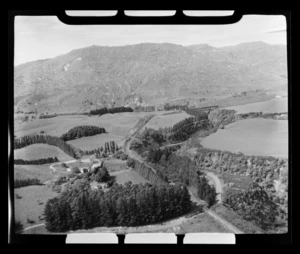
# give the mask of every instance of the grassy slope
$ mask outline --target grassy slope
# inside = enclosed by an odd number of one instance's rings
[[[24,228],[37,224],[44,223],[44,220],[39,220],[39,216],[43,217],[42,215],[44,211],[44,207],[48,199],[56,196],[58,194],[50,190],[47,186],[29,186],[20,188],[14,190],[15,195],[22,197],[21,199],[15,198],[15,219],[19,221],[23,224]],[[27,218],[36,222],[32,225],[27,222]],[[39,202],[42,203],[44,204],[39,204]]]
[[[263,233],[263,230],[255,225],[243,219],[238,215],[232,211],[231,211],[224,206],[219,204],[218,204],[214,206],[210,209],[212,210],[218,214],[221,217],[228,221],[242,231],[247,234],[259,233]]]
[[[90,150],[98,148],[102,146],[104,147],[105,142],[114,141],[119,145],[123,144],[122,143],[121,141],[123,138],[123,136],[119,136],[109,133],[102,133],[104,134],[93,135],[95,136],[83,137],[78,139],[67,141],[67,143],[82,150]]]
[[[51,174],[52,170],[49,167],[50,164],[47,164],[43,165],[14,165],[14,179],[18,179],[35,178],[39,179],[42,182],[44,182],[53,178],[53,175]]]
[[[35,134],[39,134],[42,130],[46,134],[56,136],[60,136],[68,130],[72,128],[83,124],[88,125],[92,125],[105,128],[107,132],[115,135],[124,136],[128,134],[129,129],[133,127],[141,117],[145,116],[145,113],[136,113],[125,113],[109,114],[98,117],[99,116],[91,116],[91,117],[83,115],[64,116],[60,116],[52,118],[46,119],[40,119],[26,123],[20,124],[15,124],[15,136],[20,137],[26,135]]]
[[[268,101],[259,102],[242,105],[236,106],[232,106],[225,109],[233,109],[237,111],[237,114],[243,113],[254,112],[272,113],[276,113],[287,112],[288,110],[288,104],[287,97],[283,98],[275,98]]]
[[[220,129],[215,133],[203,139],[200,143],[205,147],[230,151],[235,153],[240,151],[246,155],[269,156],[284,158],[288,158],[288,122],[285,120],[258,119],[250,119],[242,120],[226,125],[225,129]]]
[[[190,115],[185,112],[162,112],[161,114],[157,114],[147,123],[146,127],[156,129],[167,127],[171,127],[172,126],[178,122],[186,118],[191,117],[191,115]]]
[[[30,160],[34,160],[51,157],[57,157],[59,161],[65,161],[72,160],[73,158],[66,154],[60,149],[57,147],[46,144],[34,144],[23,148],[14,150],[14,158],[17,159]]]
[[[115,179],[116,183],[120,184],[124,184],[127,182],[131,181],[133,183],[131,184],[136,184],[145,183],[149,182],[149,181],[145,179],[136,172],[129,170],[123,170],[125,171],[115,172],[110,173],[111,175],[111,176],[115,177]]]

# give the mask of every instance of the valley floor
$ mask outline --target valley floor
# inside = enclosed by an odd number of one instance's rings
[[[242,153],[254,155],[268,155],[287,158],[288,152],[288,124],[286,120],[252,119],[247,119],[233,123],[202,140],[201,144],[205,147]],[[42,119],[27,124],[19,125],[16,129],[17,136],[21,136],[45,131],[45,134],[60,135],[70,128],[83,122],[107,128],[111,137],[115,137],[115,141],[122,141],[130,157],[140,160],[133,151],[129,149],[130,142],[125,142],[140,119],[148,113],[124,113],[97,117],[77,116],[63,116],[47,119]],[[161,223],[139,227],[124,228],[120,227],[109,228],[105,227],[76,231],[76,233],[110,232],[121,233],[154,232],[173,232],[177,233],[200,232],[229,232],[242,233],[242,230],[236,227],[237,224],[231,225],[228,217],[222,216],[220,211],[225,212],[220,208],[215,211],[206,210],[202,211],[195,205],[194,210],[188,215]],[[45,227],[42,214],[44,205],[48,199],[58,195],[46,186],[28,186],[14,190],[15,200],[15,218],[22,223],[25,229],[24,234],[49,234]],[[44,181],[51,179],[53,168],[49,165],[17,165],[15,169],[15,178],[37,177]],[[130,180],[134,183],[144,183],[149,182],[135,172],[124,168],[124,164],[111,160],[110,174],[115,177],[116,182],[122,184]],[[173,114],[169,112],[154,112],[155,116],[145,126],[155,128],[170,126],[189,116],[184,112]],[[93,149],[100,146],[107,140],[106,136],[101,134],[96,137],[84,138],[68,142],[82,149]],[[221,202],[222,184],[214,174],[208,173],[219,194],[218,199]],[[238,107],[231,107],[241,112],[245,112],[254,108],[251,104]],[[59,154],[63,161],[68,161],[68,155],[65,159],[63,154]],[[15,153],[21,157],[25,156],[23,151]],[[117,169],[113,170],[115,164]],[[226,226],[226,219],[229,224]]]

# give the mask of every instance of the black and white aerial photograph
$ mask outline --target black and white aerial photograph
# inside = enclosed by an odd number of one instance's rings
[[[13,231],[18,234],[41,235],[83,233],[170,233],[181,234],[194,233],[283,234],[288,232],[288,167],[289,163],[288,134],[288,90],[287,25],[285,15],[244,15],[237,23],[220,25],[180,24],[117,24],[73,25],[65,24],[56,16],[33,16],[19,15],[14,20],[13,122],[12,145],[13,167]]]

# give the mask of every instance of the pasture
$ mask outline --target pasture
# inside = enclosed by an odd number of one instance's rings
[[[149,182],[149,181],[145,179],[136,172],[131,170],[121,170],[123,171],[118,171],[110,172],[110,175],[115,178],[116,183],[120,184],[124,184],[127,182],[131,181],[133,185],[134,184],[138,184],[142,183],[143,184]]]
[[[288,112],[288,102],[287,97],[283,97],[279,98],[274,98],[270,100],[261,102],[257,102],[243,105],[233,106],[225,108],[226,109],[233,109],[237,111],[237,114],[253,112],[273,113],[277,113]]]
[[[35,178],[39,179],[42,182],[53,179],[54,175],[52,174],[52,170],[49,168],[50,164],[46,164],[44,165],[14,165],[14,179],[18,179]]]
[[[203,147],[214,149],[229,151],[234,153],[241,152],[246,155],[266,156],[270,156],[282,158],[288,158],[288,121],[284,120],[261,119],[257,118],[258,119],[248,119],[235,122],[225,126],[225,129],[220,129],[216,132],[201,140],[201,143]]]
[[[102,146],[104,147],[105,142],[114,141],[120,146],[123,145],[122,139],[125,137],[116,135],[109,133],[101,133],[103,134],[93,135],[95,136],[84,137],[68,141],[66,142],[69,144],[84,151],[87,150],[97,149],[98,148]]]
[[[100,116],[74,115],[69,115],[59,116],[52,118],[42,119],[38,119],[34,121],[29,122],[20,124],[15,124],[15,132],[14,134],[18,137],[34,134],[40,134],[42,130],[45,134],[55,136],[60,136],[65,133],[70,129],[77,126],[83,125],[92,125],[100,127],[104,127],[108,133],[113,134],[119,136],[126,136],[131,128],[137,123],[139,119],[146,115],[148,113],[129,112],[124,113],[107,114]]]
[[[55,197],[57,194],[50,189],[45,185],[43,186],[30,186],[14,189],[15,201],[14,199],[15,205],[15,219],[21,222],[24,228],[45,222],[43,219],[43,214],[45,205],[48,199]],[[27,219],[31,220],[32,224],[27,221]]]
[[[60,149],[57,147],[46,144],[33,144],[23,148],[14,150],[14,159],[33,160],[34,160],[51,157],[57,157],[59,161],[63,161],[72,160],[73,158],[66,154]]]
[[[178,122],[185,119],[189,117],[191,117],[192,116],[183,111],[173,111],[167,112],[163,111],[161,112],[156,114],[146,125],[147,128],[159,129],[160,128],[170,127],[172,126]]]
[[[124,170],[127,168],[127,161],[119,160],[121,159],[110,158],[106,158],[103,163],[104,167],[106,167],[109,172],[119,171]]]

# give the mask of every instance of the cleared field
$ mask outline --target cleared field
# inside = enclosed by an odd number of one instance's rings
[[[66,154],[60,149],[57,147],[46,144],[33,144],[26,147],[19,149],[15,149],[14,152],[14,159],[33,160],[34,160],[51,157],[57,157],[59,161],[63,161],[72,160],[73,158]]]
[[[15,196],[15,219],[21,222],[24,228],[45,222],[43,219],[42,221],[44,209],[46,203],[48,199],[55,197],[58,194],[54,192],[46,186],[28,186],[20,188],[14,190]],[[27,219],[34,221],[33,224],[27,223]],[[17,199],[16,196],[22,197]]]
[[[254,112],[273,113],[289,112],[288,111],[288,101],[287,97],[282,97],[280,98],[275,98],[267,101],[252,103],[243,105],[228,107],[225,109],[233,109],[237,111],[237,114],[243,113]]]
[[[108,158],[110,159],[105,159],[103,164],[107,169],[110,172],[125,170],[127,166],[127,162],[125,161],[113,158]]]
[[[288,121],[284,120],[258,119],[248,119],[242,120],[226,125],[225,129],[220,129],[215,133],[203,139],[201,143],[204,147],[209,148],[234,152],[234,153],[241,152],[246,155],[269,156],[284,158],[288,158]]]
[[[52,170],[49,168],[50,164],[46,164],[44,165],[14,165],[14,179],[18,179],[35,178],[39,179],[42,182],[44,182],[53,178],[54,176],[55,175],[51,174]]]
[[[115,179],[116,183],[120,184],[124,184],[127,182],[131,181],[133,183],[131,184],[136,184],[145,183],[149,182],[149,181],[145,179],[136,172],[129,170],[123,170],[121,171],[111,172],[110,175],[115,177]]]
[[[122,138],[123,140],[124,136],[119,136],[109,133],[102,133],[104,134],[93,135],[95,136],[84,137],[73,140],[67,141],[67,143],[82,150],[90,150],[98,148],[102,146],[104,147],[105,142],[114,141],[119,145],[123,145]]]
[[[146,127],[149,128],[157,129],[161,128],[170,127],[177,123],[178,122],[186,118],[191,117],[191,115],[190,115],[185,112],[163,112],[159,114],[157,114],[147,123]]]
[[[15,136],[20,137],[26,135],[35,134],[39,134],[42,130],[46,134],[56,136],[60,136],[67,131],[72,128],[81,125],[92,125],[105,128],[107,132],[119,136],[126,136],[131,128],[137,123],[139,119],[146,115],[148,113],[129,112],[124,113],[108,114],[99,116],[74,115],[58,116],[53,118],[43,119],[39,119],[26,123],[19,124],[15,124]]]
[[[180,225],[180,231],[178,231],[182,234],[189,233],[202,233],[200,232],[209,233],[231,233],[231,231],[224,226],[207,213],[202,213],[204,214],[201,214],[195,218],[184,223]],[[163,232],[173,232],[169,229],[165,231]]]
[[[259,233],[263,233],[263,230],[250,222],[245,220],[241,217],[232,211],[228,209],[224,206],[220,204],[218,204],[214,206],[210,209],[212,210],[218,214],[221,217],[225,219],[231,223],[236,227],[241,230],[245,233],[248,234]]]

